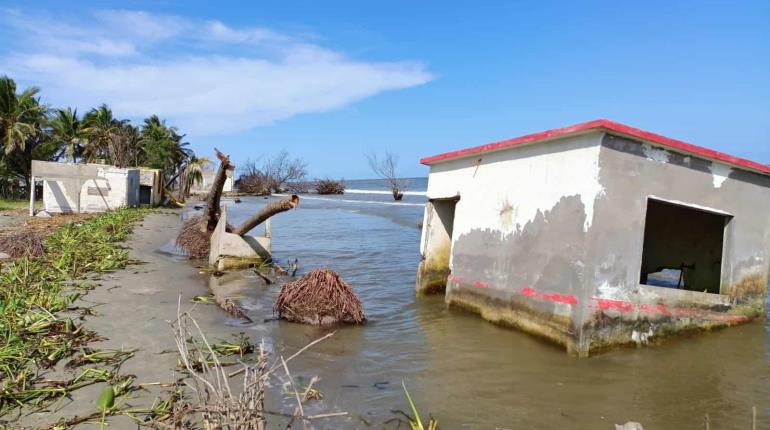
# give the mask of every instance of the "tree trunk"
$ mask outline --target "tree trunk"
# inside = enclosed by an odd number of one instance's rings
[[[270,203],[257,213],[248,219],[238,227],[231,232],[233,233],[242,236],[272,216],[285,211],[295,208],[299,203],[299,197],[296,195],[291,195],[293,196],[278,200]]]
[[[186,169],[184,170],[183,170],[180,176],[180,182],[179,180],[180,186],[178,187],[177,194],[177,199],[181,201],[186,201],[187,196],[185,194],[185,188],[184,183],[185,185],[187,177],[187,173]]]
[[[229,162],[229,157],[216,150],[216,155],[220,161],[220,165],[210,189],[208,193],[206,209],[201,219],[201,231],[213,231],[216,227],[221,212],[220,203],[223,188],[227,178],[227,170],[231,170],[235,167]]]

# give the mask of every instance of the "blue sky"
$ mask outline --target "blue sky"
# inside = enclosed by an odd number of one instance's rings
[[[267,1],[165,2],[124,0],[119,2],[3,2],[0,26],[0,73],[7,73],[25,85],[40,85],[45,102],[55,105],[73,105],[84,111],[101,101],[112,105],[118,115],[137,119],[155,112],[179,125],[197,152],[206,155],[215,147],[231,154],[236,161],[270,155],[284,149],[309,161],[311,175],[353,178],[371,177],[363,153],[387,149],[399,154],[403,176],[424,176],[428,170],[417,161],[424,156],[598,118],[606,118],[766,163],[770,156],[770,2],[455,2]]]

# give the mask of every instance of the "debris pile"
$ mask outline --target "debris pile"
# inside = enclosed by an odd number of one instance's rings
[[[23,231],[7,235],[0,236],[0,258],[6,259],[10,258],[14,259],[18,258],[27,257],[31,258],[44,256],[45,252],[42,234],[35,231]]]
[[[349,323],[358,324],[366,321],[360,299],[355,294],[350,286],[333,271],[328,269],[315,269],[296,281],[283,285],[283,286],[274,306],[274,311],[278,313],[279,317],[288,321],[297,322],[313,325],[327,325],[339,323]]]

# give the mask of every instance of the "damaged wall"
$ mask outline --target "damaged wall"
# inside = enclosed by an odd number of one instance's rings
[[[613,345],[646,343],[675,332],[723,326],[746,321],[763,313],[768,276],[768,254],[770,250],[770,221],[765,215],[770,206],[770,177],[644,144],[597,130],[577,135],[431,164],[427,194],[429,199],[445,199],[458,196],[452,230],[446,298],[449,304],[471,309],[490,321],[514,326],[564,345],[568,351],[584,356]],[[731,217],[725,229],[723,255],[709,254],[703,258],[722,264],[717,295],[640,284],[646,211],[649,198],[687,205]],[[421,249],[424,261],[429,261],[436,251],[430,245],[431,228],[424,228]],[[427,205],[426,222],[434,209]]]
[[[765,214],[770,208],[770,178],[700,158],[681,154],[610,134],[603,136],[599,161],[601,182],[604,192],[595,203],[595,229],[591,231],[587,263],[592,269],[593,281],[587,283],[585,302],[579,324],[582,333],[581,348],[585,353],[615,344],[647,342],[674,332],[705,329],[743,322],[764,313],[770,246],[770,221]],[[708,264],[710,258],[721,271],[719,294],[713,294],[644,285],[639,283],[648,197],[732,216],[725,229],[722,256],[703,257],[700,264]],[[689,246],[698,246],[698,241],[692,241]]]
[[[444,292],[447,280],[450,273],[450,254],[456,203],[458,199],[447,199],[431,200],[426,205],[423,223],[423,233],[421,237],[421,246],[423,258],[420,263],[417,275],[416,288],[417,294],[431,294]]]
[[[137,206],[139,198],[139,169],[125,169],[104,165],[88,163],[63,163],[32,160],[32,178],[43,182],[43,198],[45,210],[52,213],[85,212],[97,212],[124,207]]]
[[[446,302],[475,310],[488,320],[513,325],[530,332],[547,337],[574,350],[579,335],[573,329],[573,309],[584,284],[586,238],[592,224],[594,199],[602,193],[598,168],[601,133],[593,132],[560,140],[552,144],[538,144],[485,154],[481,157],[458,159],[431,166],[427,193],[429,198],[447,198],[459,195],[454,218],[451,271],[446,291]],[[429,260],[431,255],[422,249],[424,258]]]

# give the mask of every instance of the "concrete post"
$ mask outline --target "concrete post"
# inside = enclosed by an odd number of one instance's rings
[[[35,199],[35,177],[31,175],[31,179],[30,184],[31,184],[30,191],[30,200],[29,213],[30,217],[35,215],[34,209]]]

